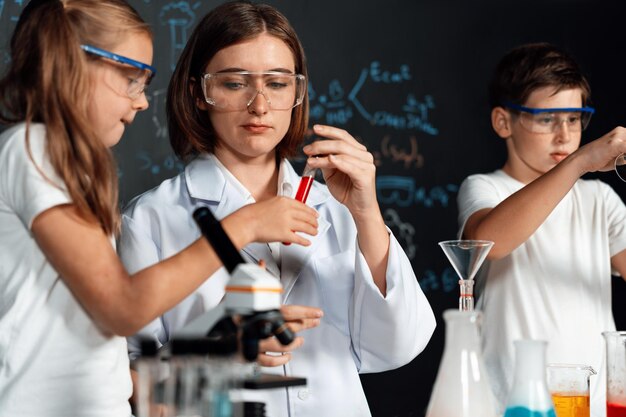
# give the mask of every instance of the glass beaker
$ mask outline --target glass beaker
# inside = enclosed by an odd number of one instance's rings
[[[607,417],[626,417],[626,331],[611,331],[602,333],[606,344],[606,362],[607,378],[606,382],[607,396]]]
[[[577,364],[549,364],[547,367],[547,377],[548,389],[551,394],[557,417],[590,417],[590,403],[589,380],[590,376],[596,374],[595,370],[589,366]]]
[[[626,154],[622,153],[615,159],[614,166],[615,171],[621,180],[626,182]]]
[[[482,357],[478,327],[482,314],[477,311],[462,311],[452,309],[444,311],[443,317],[446,323],[445,346],[444,351],[427,410],[426,417],[496,417],[495,403],[484,366]]]
[[[545,354],[547,342],[540,340],[515,340],[515,372],[513,384],[508,398],[504,417],[556,417],[551,396],[547,388],[545,364]]]

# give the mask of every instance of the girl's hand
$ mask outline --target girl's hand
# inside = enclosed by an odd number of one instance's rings
[[[289,242],[306,246],[310,245],[310,241],[295,232],[300,232],[312,236],[317,234],[318,224],[317,220],[318,214],[314,209],[296,200],[290,198],[277,196],[264,201],[247,205],[236,211],[222,220],[222,224],[231,239],[238,241],[242,247],[251,242]],[[237,238],[241,236],[246,236],[243,240]]]
[[[333,197],[346,206],[355,217],[375,210],[379,212],[376,196],[375,181],[375,168],[373,155],[361,144],[345,130],[323,125],[314,125],[314,133],[329,139],[316,141],[304,147],[303,151],[308,157],[307,163],[312,167],[321,169],[327,186]]]
[[[288,362],[291,358],[290,352],[302,346],[304,340],[302,337],[298,337],[290,344],[286,346],[283,345],[274,337],[259,341],[259,355],[257,359],[258,363],[263,366],[278,366],[283,365]],[[320,324],[320,320],[323,315],[322,310],[312,307],[296,305],[282,305],[281,312],[290,330],[296,333],[308,329],[316,327]]]

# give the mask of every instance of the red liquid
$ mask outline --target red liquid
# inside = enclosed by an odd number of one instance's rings
[[[301,180],[298,189],[296,193],[295,199],[303,203],[306,203],[314,178],[313,176],[305,176],[301,178]],[[290,242],[283,242],[284,245],[290,245]]]
[[[305,176],[307,177],[302,177],[296,194],[295,199],[303,203],[306,203],[311,187],[314,178],[311,176]]]
[[[607,403],[607,417],[626,417],[626,405],[623,405]]]

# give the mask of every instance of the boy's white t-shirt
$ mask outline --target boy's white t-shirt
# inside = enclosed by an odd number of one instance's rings
[[[45,155],[45,126],[32,123],[29,134],[30,151],[37,167],[30,158],[26,148],[25,125],[19,124],[0,134],[0,415],[32,417],[44,416],[67,417],[130,417],[129,397],[132,392],[125,338],[103,334],[74,297],[64,282],[44,256],[30,231],[34,219],[44,211],[55,206],[71,202],[69,195]]]
[[[570,363],[591,365],[599,374],[591,378],[592,416],[604,416],[605,401],[604,346],[602,331],[615,330],[611,299],[611,272],[610,258],[626,248],[626,207],[619,197],[608,185],[597,180],[579,180],[544,222],[528,240],[502,259],[486,262],[476,278],[477,309],[483,310],[482,340],[483,354],[489,377],[500,406],[504,407],[514,374],[514,339],[540,339],[548,341],[546,363]],[[501,170],[488,174],[471,175],[462,183],[458,194],[460,237],[468,218],[478,210],[494,207],[524,186]]]

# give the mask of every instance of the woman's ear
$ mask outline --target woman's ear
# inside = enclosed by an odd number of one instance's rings
[[[510,113],[502,107],[496,107],[492,109],[491,116],[492,127],[497,134],[502,138],[507,139],[512,135],[511,124],[512,122]]]
[[[196,98],[195,99],[195,103],[198,108],[205,111],[208,110],[208,105],[202,96],[200,98],[196,92],[197,86],[195,77],[191,77],[189,87],[191,96]]]

